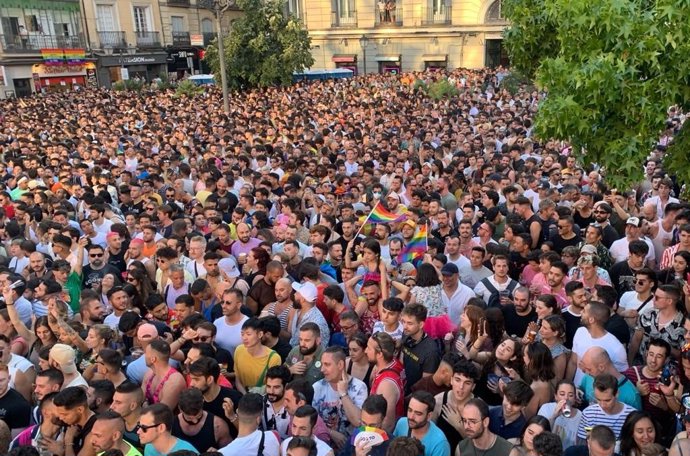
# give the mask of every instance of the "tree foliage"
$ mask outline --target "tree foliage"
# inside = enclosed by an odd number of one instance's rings
[[[664,0],[596,0],[503,0],[503,11],[511,24],[504,37],[514,67],[536,80],[538,86],[548,91],[548,97],[542,101],[535,123],[536,134],[543,138],[569,139],[576,151],[583,150],[585,162],[601,164],[607,172],[607,179],[620,189],[642,179],[642,164],[664,128],[667,108],[674,104],[686,108],[690,99],[690,61],[686,58],[690,50],[690,1]],[[687,165],[686,151],[675,148],[667,154],[666,169],[686,182],[690,181],[690,169]],[[673,154],[684,154],[683,161]]]
[[[314,62],[311,52],[311,40],[304,26],[296,17],[285,15],[282,0],[237,0],[237,4],[243,11],[243,16],[234,22],[230,34],[224,37],[224,52],[229,86],[235,88],[244,87],[269,86],[279,84],[285,85],[291,83],[293,72],[303,70],[312,66]],[[220,65],[217,43],[207,47],[205,58],[215,75],[220,75]]]

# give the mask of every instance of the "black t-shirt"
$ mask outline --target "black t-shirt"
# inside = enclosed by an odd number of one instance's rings
[[[524,257],[517,252],[510,252],[509,263],[509,276],[514,280],[519,281],[520,276],[522,272],[528,263],[528,258]]]
[[[83,288],[95,289],[101,282],[103,277],[108,274],[112,274],[121,279],[121,272],[115,267],[107,263],[103,268],[99,269],[93,269],[91,265],[87,263],[87,265],[83,267]]]
[[[565,247],[572,246],[577,246],[582,240],[577,233],[573,238],[569,239],[565,239],[558,234],[555,235],[551,237],[551,241],[554,245],[554,249],[557,253],[561,254]]]
[[[223,402],[225,398],[230,398],[233,402],[235,411],[236,411],[242,395],[239,391],[221,386],[218,394],[215,399],[209,402],[204,402],[203,410],[213,414],[221,418],[227,422],[230,430],[230,434],[233,438],[233,439],[237,437],[237,430],[233,424],[226,418],[224,409],[223,408]]]
[[[22,395],[15,390],[10,388],[4,396],[0,400],[0,420],[4,421],[11,430],[24,428],[30,425],[31,406]]]
[[[403,337],[402,344],[403,364],[405,368],[406,382],[406,395],[410,393],[410,389],[415,383],[421,379],[424,373],[434,373],[440,363],[439,348],[435,340],[425,333],[421,340],[416,343],[413,339],[408,336]]]
[[[539,218],[537,214],[533,214],[530,218],[526,219],[522,224],[525,229],[526,233],[530,234],[530,226],[535,222],[539,223],[541,227],[541,232],[538,240],[537,241],[537,248],[539,248],[547,238],[545,238],[544,228],[542,223],[543,221]],[[546,236],[548,236],[548,228],[546,231]]]
[[[566,334],[564,345],[567,349],[572,349],[574,336],[578,328],[582,326],[581,321],[581,315],[574,315],[568,308],[562,312],[562,316],[565,320]]]
[[[613,243],[621,237],[615,228],[610,224],[609,224],[604,227],[603,232],[602,243],[607,247],[605,248],[610,248]]]
[[[454,235],[456,236],[458,235],[457,231],[451,228],[448,232],[447,234],[441,234],[439,230],[433,230],[431,233],[435,238],[439,240],[445,244],[448,238]]]
[[[624,260],[613,265],[609,271],[612,285],[615,289],[619,297],[625,292],[634,290],[635,271],[629,265],[627,260]]]
[[[283,363],[285,362],[291,350],[292,350],[292,346],[287,342],[279,338],[277,344],[270,348],[280,355],[281,359]]]
[[[123,247],[117,255],[108,250],[108,264],[114,267],[120,271],[120,273],[124,272],[127,268],[127,264],[124,258],[125,254],[127,250]]]
[[[523,316],[518,315],[513,304],[509,305],[503,306],[501,308],[504,318],[506,334],[520,338],[523,337],[527,329],[529,323],[537,320],[537,314],[533,307],[529,314]]]
[[[252,298],[258,304],[257,315],[261,312],[264,307],[268,304],[276,301],[274,286],[267,284],[265,280],[262,279],[254,283],[247,295],[247,296]]]
[[[605,329],[616,337],[623,345],[627,345],[630,341],[630,330],[628,325],[623,317],[615,313],[609,317],[609,318],[605,326]]]

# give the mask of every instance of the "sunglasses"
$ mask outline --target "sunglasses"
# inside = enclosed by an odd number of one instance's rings
[[[104,254],[102,253],[100,254],[89,254],[90,257],[95,258],[99,258],[104,256]]]
[[[136,282],[137,280],[138,279],[131,277],[129,277],[126,279],[128,283]]]
[[[145,432],[149,430],[158,426],[158,424],[147,425],[143,425],[139,423],[137,423],[137,430],[142,430],[140,431]]]
[[[192,339],[196,342],[207,342],[209,339],[210,341],[211,336],[199,336]]]

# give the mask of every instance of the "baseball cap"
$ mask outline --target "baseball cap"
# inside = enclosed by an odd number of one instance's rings
[[[447,263],[442,267],[441,271],[442,275],[447,276],[460,273],[459,272],[459,270],[456,264],[452,263]]]
[[[586,244],[581,247],[580,252],[583,253],[593,254],[597,254],[597,248],[592,245]]]
[[[237,264],[234,258],[224,258],[218,261],[218,265],[221,270],[225,272],[228,277],[232,278],[239,277],[240,273],[239,268],[238,270]]]
[[[59,366],[63,374],[72,374],[78,371],[75,364],[75,352],[73,348],[65,344],[55,344],[50,350],[49,357],[53,359]]]
[[[299,294],[308,302],[312,303],[316,301],[318,293],[316,286],[310,282],[308,282],[301,284],[296,282],[292,284],[292,288]]]
[[[640,218],[636,217],[631,217],[627,219],[626,224],[627,225],[632,225],[637,227],[641,227],[642,223],[642,221]]]
[[[138,327],[137,334],[137,339],[158,339],[158,332],[156,328],[153,324],[145,323]]]
[[[396,192],[392,191],[387,195],[386,199],[387,198],[393,198],[398,200],[399,201],[400,201],[400,197]]]

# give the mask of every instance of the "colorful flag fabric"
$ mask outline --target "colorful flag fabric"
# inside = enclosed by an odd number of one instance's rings
[[[418,227],[416,232],[410,241],[402,250],[396,259],[397,263],[400,264],[407,262],[415,263],[416,262],[422,260],[424,255],[428,249],[428,228],[426,223]]]
[[[399,214],[392,212],[383,206],[380,200],[375,206],[369,215],[368,222],[376,224],[383,223],[397,223],[406,220],[408,216],[406,211]]]

